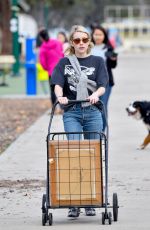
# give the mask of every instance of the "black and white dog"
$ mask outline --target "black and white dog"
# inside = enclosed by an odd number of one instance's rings
[[[129,116],[133,116],[135,118],[139,120],[140,119],[142,119],[148,130],[148,134],[145,138],[141,146],[139,147],[142,149],[144,149],[150,142],[150,102],[146,101],[137,101],[133,102],[133,104],[130,104],[129,107],[126,108],[126,112],[127,111]]]

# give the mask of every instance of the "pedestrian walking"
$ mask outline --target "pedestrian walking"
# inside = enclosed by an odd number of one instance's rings
[[[101,96],[101,100],[102,100],[105,106],[106,110],[106,114],[108,115],[108,102],[111,94],[112,88],[114,85],[114,79],[112,71],[112,68],[115,68],[117,65],[117,55],[114,51],[114,49],[109,40],[106,30],[101,26],[98,26],[98,25],[94,27],[92,33],[92,40],[94,44],[94,46],[92,49],[91,53],[96,56],[102,57],[106,64],[107,69],[109,78],[109,84],[107,85],[105,93]],[[103,130],[105,130],[106,124],[105,119],[103,119],[104,125]]]
[[[72,27],[69,38],[69,46],[66,52],[70,55],[61,59],[55,68],[52,75],[52,84],[54,87],[55,93],[59,103],[63,105],[64,112],[63,117],[64,129],[66,133],[71,132],[80,132],[84,131],[91,132],[101,132],[103,126],[102,115],[98,108],[97,109],[96,104],[99,100],[99,97],[105,93],[105,89],[108,81],[108,76],[106,68],[104,61],[101,57],[97,57],[90,54],[92,46],[91,39],[89,32],[83,26],[77,25]],[[76,217],[80,214],[78,208],[70,208],[68,215],[70,217]],[[91,216],[95,215],[95,209],[91,208],[85,208],[85,212],[87,216]],[[71,103],[68,104],[68,100],[85,100],[86,98],[90,101],[79,104]],[[88,133],[84,135],[84,139],[98,139],[98,135],[90,134]],[[80,134],[69,134],[68,138],[71,139],[76,139],[76,140],[81,138]]]
[[[54,69],[56,65],[63,56],[64,58],[63,51],[62,43],[57,40],[49,38],[49,35],[47,30],[46,29],[42,29],[39,33],[39,37],[42,42],[41,47],[40,45],[39,57],[39,61],[43,68],[48,71],[49,77],[49,83],[51,95],[51,100],[53,105],[56,101],[56,98],[54,93],[51,89],[51,76]],[[61,110],[59,109],[57,110],[59,110],[58,112]]]
[[[64,55],[66,50],[69,46],[68,39],[66,33],[64,31],[60,31],[59,33],[58,31],[57,38],[63,45],[63,49]]]

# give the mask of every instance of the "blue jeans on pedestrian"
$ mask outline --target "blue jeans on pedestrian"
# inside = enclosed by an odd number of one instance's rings
[[[92,105],[86,107],[82,107],[82,105],[80,104],[75,104],[75,105],[71,107],[68,111],[64,112],[63,119],[64,125],[64,129],[66,133],[74,132],[78,132],[79,133],[77,134],[69,134],[67,135],[68,139],[73,140],[78,140],[82,138],[80,133],[79,132],[85,132],[84,135],[84,139],[100,139],[100,135],[99,134],[97,134],[101,132],[103,127],[102,115],[100,111],[96,106]],[[88,132],[92,132],[94,133],[90,133]],[[93,132],[99,132],[97,133],[96,133]]]
[[[103,132],[105,130],[106,126],[106,118],[107,120],[108,118],[108,101],[112,90],[112,86],[108,85],[106,88],[106,90],[104,94],[104,95],[101,96],[100,99],[104,104],[106,112],[106,117],[105,119],[104,113],[102,113],[103,123]]]

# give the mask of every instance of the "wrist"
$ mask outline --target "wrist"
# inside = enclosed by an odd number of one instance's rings
[[[98,97],[99,97],[99,94],[96,92],[93,93],[93,94]]]

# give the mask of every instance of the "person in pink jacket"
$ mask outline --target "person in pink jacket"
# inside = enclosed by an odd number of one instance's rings
[[[48,71],[49,77],[49,82],[51,94],[51,100],[53,105],[56,101],[56,98],[54,93],[51,89],[51,76],[54,69],[57,64],[62,57],[64,57],[63,51],[63,47],[61,42],[57,40],[49,38],[49,35],[47,30],[46,29],[43,29],[39,32],[39,36],[42,43],[40,47],[39,56],[39,61],[43,68],[47,71]]]

